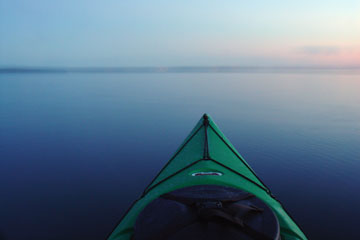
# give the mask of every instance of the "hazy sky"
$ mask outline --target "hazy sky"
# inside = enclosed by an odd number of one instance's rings
[[[360,0],[330,0],[274,1],[258,0],[247,1],[235,0],[220,1],[202,0],[105,0],[101,1],[81,0],[0,0],[0,66],[170,66],[259,65],[263,66],[294,65],[360,65]]]

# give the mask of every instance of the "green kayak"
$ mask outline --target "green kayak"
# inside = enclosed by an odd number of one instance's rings
[[[181,189],[192,187],[208,185],[228,187],[232,189],[238,189],[254,196],[262,201],[276,216],[279,230],[278,239],[287,240],[303,240],[307,239],[303,232],[286,211],[282,205],[272,194],[268,187],[259,179],[255,173],[220,130],[214,122],[208,115],[205,114],[200,120],[173,156],[158,174],[146,188],[140,198],[133,203],[109,236],[107,240],[127,240],[134,239],[134,231],[137,220],[142,211],[155,200],[171,192]],[[263,239],[258,237],[256,239]]]

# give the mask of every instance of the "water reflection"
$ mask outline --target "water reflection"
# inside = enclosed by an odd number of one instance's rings
[[[360,181],[359,175],[360,115],[359,74],[336,74],[323,72],[314,74],[306,73],[226,73],[96,74],[0,74],[0,187],[2,191],[0,224],[3,235],[10,239],[102,239],[107,235],[125,210],[168,159],[204,112],[209,113],[243,156],[285,205],[311,239],[356,239],[350,234],[357,230],[356,211],[360,196],[357,192]],[[348,219],[341,222],[335,219]]]

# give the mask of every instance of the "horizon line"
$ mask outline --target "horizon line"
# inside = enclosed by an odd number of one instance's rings
[[[360,70],[360,65],[338,66],[308,66],[304,65],[272,66],[267,66],[241,65],[237,66],[233,65],[205,66],[182,66],[135,66],[103,67],[98,66],[94,67],[42,67],[18,66],[0,67],[0,73],[187,73],[185,72],[194,73],[203,73],[230,72],[263,72],[274,71],[278,72],[295,71],[320,71],[343,70]]]

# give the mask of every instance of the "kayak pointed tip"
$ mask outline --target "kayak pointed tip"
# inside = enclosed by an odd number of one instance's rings
[[[209,124],[209,120],[210,118],[208,114],[206,113],[204,113],[203,118],[202,116],[203,122],[204,125],[208,125]]]
[[[212,120],[211,116],[209,114],[205,113],[204,113],[202,117],[204,119]]]

